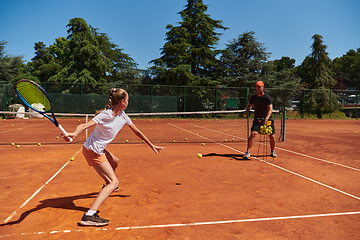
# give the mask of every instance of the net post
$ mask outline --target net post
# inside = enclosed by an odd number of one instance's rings
[[[86,129],[85,136],[87,140],[88,137],[88,129]],[[86,114],[86,124],[88,121],[88,114]]]
[[[282,132],[282,141],[285,141],[285,127],[286,113],[286,108],[284,108],[283,119],[283,124],[282,129],[283,127]]]
[[[355,118],[357,121],[358,109],[358,90],[355,91],[356,98],[355,113]]]
[[[247,139],[249,139],[249,118],[250,112],[248,112],[247,115]]]

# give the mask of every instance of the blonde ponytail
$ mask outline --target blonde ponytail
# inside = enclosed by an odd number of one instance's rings
[[[109,96],[107,106],[106,104],[105,109],[109,109],[118,104],[127,96],[127,92],[123,89],[112,88],[109,92]],[[96,115],[102,112],[104,110],[99,110],[98,112],[97,110],[95,115]]]

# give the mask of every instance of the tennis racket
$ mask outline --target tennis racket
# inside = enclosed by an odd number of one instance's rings
[[[56,127],[58,127],[63,134],[67,136],[67,133],[63,127],[58,123],[55,117],[53,110],[53,106],[49,96],[45,90],[41,86],[35,82],[30,80],[23,79],[18,81],[15,86],[16,90],[18,96],[26,106],[37,112],[41,114],[47,118],[54,123]],[[41,110],[34,107],[37,106],[41,106]],[[47,114],[51,113],[52,118]],[[69,137],[71,143],[73,139]]]

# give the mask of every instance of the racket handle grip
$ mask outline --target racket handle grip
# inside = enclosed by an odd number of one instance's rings
[[[61,131],[64,135],[67,135],[68,134],[64,128],[59,124],[58,125],[58,126]],[[70,142],[71,142],[74,140],[70,137],[68,137]]]

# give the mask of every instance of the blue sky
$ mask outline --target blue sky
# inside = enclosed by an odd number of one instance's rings
[[[147,62],[160,57],[160,49],[164,44],[167,23],[177,26],[181,19],[178,13],[183,10],[188,0],[110,0],[104,1],[96,0],[64,0],[60,1],[48,0],[0,0],[0,39],[8,42],[6,48],[7,54],[15,56],[22,55],[26,61],[30,61],[34,56],[34,42],[42,41],[48,46],[54,42],[56,38],[68,35],[66,26],[71,18],[81,17],[90,25],[111,37],[113,42],[123,49],[124,53],[128,54],[140,65],[137,67],[144,69],[151,66]],[[210,0],[203,0],[204,4],[208,5],[208,13],[212,19],[223,21],[223,26],[230,28],[224,31],[218,29],[217,32],[223,33],[217,49],[224,49],[229,42],[247,31],[253,31],[258,42],[263,43],[271,55],[270,60],[279,59],[283,56],[294,58],[298,66],[311,51],[312,37],[315,33],[323,36],[324,43],[328,46],[327,51],[331,59],[340,57],[350,50],[360,48],[360,0]]]

